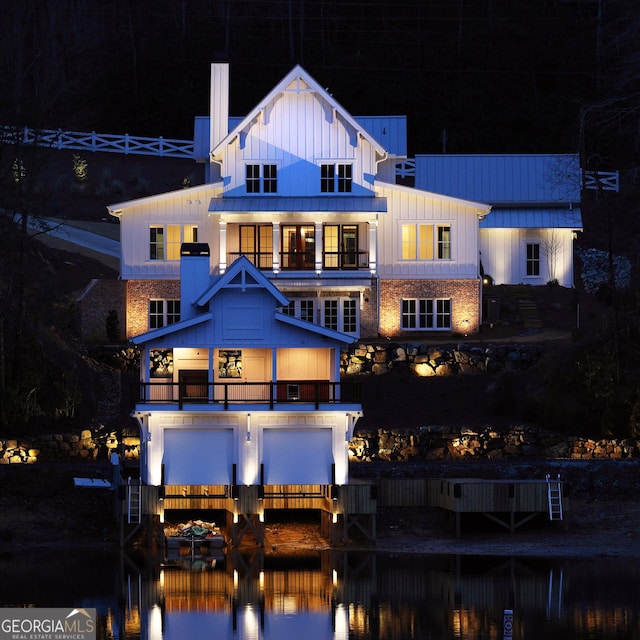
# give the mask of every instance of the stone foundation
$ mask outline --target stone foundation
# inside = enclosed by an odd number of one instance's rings
[[[636,439],[605,439],[597,440],[575,436],[567,437],[537,428],[518,426],[499,431],[488,426],[477,429],[436,426],[427,426],[414,429],[398,429],[356,430],[349,446],[350,461],[361,462],[388,461],[392,462],[441,460],[467,458],[489,459],[530,458],[567,459],[578,460],[627,459],[640,457],[640,445]],[[119,442],[116,433],[95,433],[90,430],[83,430],[76,434],[55,434],[23,439],[0,439],[0,464],[33,464],[39,461],[63,461],[107,459],[115,450],[129,460],[139,460],[140,442],[138,437],[126,436]]]
[[[379,344],[357,343],[341,349],[341,375],[347,376],[370,375],[382,375],[394,368],[405,368],[417,376],[473,375],[487,373],[497,373],[504,370],[515,370],[527,368],[537,361],[543,353],[543,346],[536,344],[503,344],[479,346],[464,343],[460,343],[453,347],[447,346],[431,346],[424,344],[401,344],[397,343]]]

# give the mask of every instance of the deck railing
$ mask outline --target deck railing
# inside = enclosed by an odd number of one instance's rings
[[[323,270],[369,270],[369,251],[361,250],[362,251],[323,252]],[[282,270],[292,270],[313,271],[315,267],[315,256],[307,253],[285,252],[280,252],[280,266]],[[257,267],[262,270],[273,270],[273,252],[227,252],[227,264],[232,264],[239,256],[245,256]]]
[[[210,383],[158,382],[140,382],[133,385],[131,397],[133,406],[141,404],[176,405],[182,410],[185,404],[198,404],[215,405],[227,410],[235,408],[240,404],[256,404],[268,406],[271,410],[280,405],[302,404],[307,405],[312,404],[316,410],[323,404],[359,403],[361,401],[360,382],[302,381],[286,381],[270,382],[261,382]]]

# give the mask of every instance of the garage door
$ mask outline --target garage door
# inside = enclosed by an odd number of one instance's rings
[[[164,454],[163,459],[165,484],[232,484],[233,446],[233,429],[179,429],[166,429],[164,433]]]
[[[264,430],[263,460],[265,477],[265,484],[331,484],[332,452],[332,429],[307,429],[302,430],[270,428]]]

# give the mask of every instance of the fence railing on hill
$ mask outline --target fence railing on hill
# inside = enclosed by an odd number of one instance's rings
[[[35,145],[59,150],[64,149],[152,156],[191,159],[195,159],[195,146],[193,141],[160,137],[156,138],[151,137],[133,136],[126,134],[104,134],[93,132],[73,132],[60,129],[54,130],[37,129],[0,125],[0,143],[11,144]],[[415,160],[410,158],[396,165],[396,173],[398,177],[412,179],[415,175]]]
[[[190,159],[194,159],[194,142],[190,140],[185,140],[157,137],[132,136],[128,134],[104,134],[93,132],[79,132],[65,131],[61,129],[53,130],[35,129],[24,127],[16,127],[0,125],[0,142],[6,144],[14,144],[33,145],[55,149],[83,150],[87,151],[130,154]]]

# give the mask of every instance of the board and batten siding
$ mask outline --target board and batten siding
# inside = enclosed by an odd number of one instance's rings
[[[569,229],[491,229],[480,229],[480,247],[484,272],[492,277],[495,285],[523,283],[534,285],[542,285],[555,278],[562,287],[574,287],[573,260],[573,231]],[[526,247],[528,243],[540,243],[540,276],[526,276]],[[550,273],[547,253],[553,254],[555,265],[554,271]]]
[[[478,211],[454,200],[440,198],[428,193],[390,185],[380,185],[377,195],[387,198],[388,212],[379,217],[378,271],[381,278],[392,278],[397,279],[423,277],[435,279],[478,278]],[[447,224],[451,226],[451,240],[452,260],[406,261],[401,260],[401,227],[403,223]]]
[[[360,194],[371,191],[372,185],[365,183],[364,176],[376,174],[376,161],[380,159],[369,142],[360,136],[311,92],[286,92],[269,108],[264,110],[264,114],[255,119],[225,150],[222,173],[228,181],[224,195],[245,195],[245,167],[247,163],[278,164],[278,196],[307,196],[320,195],[320,163],[346,162],[353,165],[353,192]]]
[[[181,190],[150,198],[142,198],[128,205],[121,219],[121,279],[170,279],[179,277],[180,261],[156,260],[149,260],[149,228],[154,225],[198,225],[198,241],[208,243],[212,256],[217,256],[218,237],[217,226],[208,216],[208,209],[211,198],[220,193],[220,188],[206,188]]]

